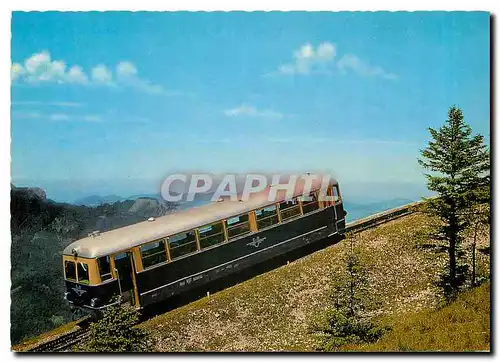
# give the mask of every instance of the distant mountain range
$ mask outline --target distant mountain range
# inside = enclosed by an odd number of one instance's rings
[[[72,202],[72,204],[80,206],[98,206],[106,203],[110,204],[114,203],[118,201],[124,201],[126,198],[121,197],[117,195],[112,195],[102,196],[96,195],[93,195],[85,197],[76,200]]]
[[[417,201],[409,198],[395,198],[376,202],[364,203],[358,202],[352,203],[347,200],[344,201],[344,207],[348,213],[347,217],[347,221],[352,221],[383,211]],[[127,197],[123,197],[116,195],[109,195],[103,196],[93,195],[76,200],[71,204],[78,205],[89,206],[94,207],[105,204],[112,204],[116,202],[122,202],[128,200],[150,199],[157,200],[160,204],[164,204],[165,201],[160,194],[140,194]],[[211,192],[206,194],[196,195],[196,198],[192,201],[179,201],[177,210],[184,210],[188,208],[199,206],[209,203],[212,196]]]
[[[164,204],[167,202],[162,198],[161,194],[139,194],[133,195],[126,197],[122,197],[115,194],[102,196],[98,195],[92,195],[77,199],[70,203],[74,205],[94,207],[106,204],[112,204],[116,202],[121,202],[129,200],[136,201],[134,200],[144,199],[157,200],[160,204]],[[212,196],[211,192],[206,194],[197,194],[193,201],[182,201],[178,202],[178,209],[185,209],[202,205],[210,202]]]
[[[164,201],[160,194],[141,194],[133,195],[126,197],[124,197],[112,194],[112,195],[101,196],[99,195],[92,195],[77,199],[70,204],[82,206],[97,206],[105,204],[112,204],[116,202],[128,200],[133,200],[145,198],[146,199],[155,199],[159,201]]]

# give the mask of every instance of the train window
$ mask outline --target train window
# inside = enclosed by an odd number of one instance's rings
[[[76,281],[76,270],[75,263],[72,261],[67,261],[66,259],[65,264],[65,277],[67,280]]]
[[[340,201],[339,190],[337,185],[333,187],[333,197],[335,202],[336,202]]]
[[[297,198],[295,198],[290,200],[286,200],[280,203],[280,210],[281,220],[284,221],[298,216],[301,215],[300,208]]]
[[[218,222],[213,224],[204,226],[198,229],[199,235],[200,246],[202,249],[222,242],[226,239],[225,238],[222,222]]]
[[[327,207],[334,205],[333,197],[333,190],[332,186],[329,186],[326,193],[326,199],[324,200],[324,204],[326,208]],[[321,192],[320,190],[320,194],[321,196]]]
[[[88,264],[80,262],[77,263],[77,268],[78,282],[84,284],[89,284],[89,271]]]
[[[110,259],[109,256],[105,256],[97,259],[98,266],[101,279],[101,282],[112,278],[110,263]]]
[[[257,221],[257,225],[258,229],[262,229],[273,225],[278,223],[279,222],[277,213],[277,209],[276,205],[270,205],[270,206],[260,209],[256,210],[255,213]]]
[[[197,250],[196,239],[194,231],[188,231],[171,236],[169,239],[170,254],[172,258],[179,257],[183,255],[188,254]]]
[[[318,209],[319,207],[318,198],[316,193],[312,192],[305,198],[303,198],[302,207],[303,209],[303,213],[306,214]]]
[[[227,224],[228,238],[233,238],[244,234],[250,232],[249,218],[248,214],[244,214],[231,218],[226,221]]]
[[[144,269],[150,267],[159,263],[166,262],[167,258],[166,253],[165,241],[162,239],[140,246],[141,256]]]
[[[129,256],[127,252],[121,252],[123,253],[115,254],[114,259],[116,261],[121,260],[127,258],[129,258]]]

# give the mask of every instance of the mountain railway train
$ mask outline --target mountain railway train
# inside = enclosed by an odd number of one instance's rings
[[[63,264],[66,287],[65,297],[71,307],[96,312],[117,303],[127,302],[140,309],[220,278],[334,235],[343,235],[345,228],[345,216],[338,182],[330,180],[326,193],[331,199],[327,201],[321,201],[321,181],[313,180],[309,197],[304,197],[305,182],[297,180],[292,198],[286,198],[286,190],[278,189],[273,203],[267,200],[273,184],[262,191],[251,195],[248,201],[218,201],[106,232],[95,232],[86,237],[71,244],[63,250]]]

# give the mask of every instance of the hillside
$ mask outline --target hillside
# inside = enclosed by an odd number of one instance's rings
[[[62,251],[67,245],[94,230],[105,231],[146,220],[150,216],[158,217],[163,215],[177,205],[169,203],[168,207],[154,199],[145,199],[129,200],[91,207],[59,203],[47,199],[45,191],[38,188],[18,188],[12,185],[11,194],[11,232],[12,236],[11,255],[11,341],[16,343],[27,337],[39,334],[57,327],[71,320],[72,316],[67,302],[63,300],[64,285],[61,255]]]
[[[490,328],[491,308],[490,304],[491,290],[489,280],[479,287],[461,293],[456,301],[444,307],[433,310],[428,309],[415,313],[410,313],[392,322],[393,329],[374,344],[362,346],[345,346],[344,350],[351,349],[365,351],[421,351],[425,350],[454,352],[459,351],[490,351]]]
[[[314,349],[314,337],[308,330],[311,318],[319,311],[326,307],[330,276],[335,268],[339,268],[342,255],[347,251],[347,243],[341,242],[249,280],[144,322],[140,326],[151,331],[158,351],[310,351]],[[438,305],[438,289],[433,285],[445,261],[445,255],[429,247],[427,231],[432,220],[421,214],[414,214],[360,233],[357,237],[365,263],[369,266],[371,292],[378,303],[377,318],[389,324],[412,313],[426,313]],[[481,234],[479,242],[479,275],[486,278],[489,274],[489,230],[484,229]],[[484,350],[490,348],[486,343],[472,348]],[[391,350],[403,350],[405,346],[391,345]],[[489,330],[474,331],[481,333],[489,338]],[[481,324],[473,324],[479,328],[487,328]],[[432,344],[427,348],[436,348]],[[469,349],[464,343],[463,349]]]

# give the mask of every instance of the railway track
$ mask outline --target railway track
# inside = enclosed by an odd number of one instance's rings
[[[87,328],[81,328],[81,329],[62,335],[52,340],[39,345],[28,351],[29,352],[60,352],[65,350],[69,348],[80,341],[88,337],[89,332]]]
[[[346,232],[356,233],[385,223],[413,213],[422,202],[419,201],[381,212],[346,224]],[[60,352],[65,350],[88,337],[89,333],[88,327],[81,327],[81,329],[62,335],[50,341],[40,344],[26,352]]]
[[[346,224],[346,233],[351,232],[359,232],[379,225],[415,212],[418,206],[422,204],[422,201],[418,201],[395,208],[371,215],[367,217],[351,222]]]

